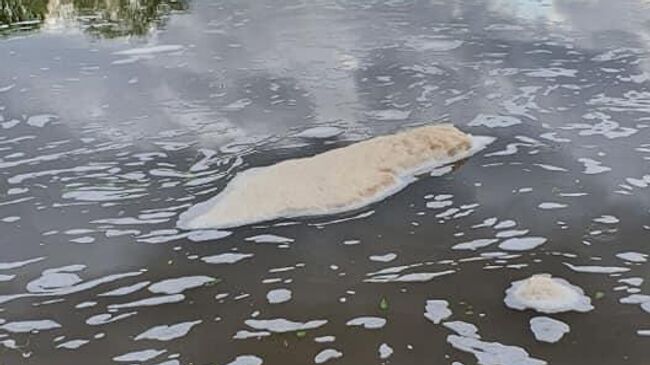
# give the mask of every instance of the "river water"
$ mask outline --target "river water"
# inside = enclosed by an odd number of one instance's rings
[[[650,268],[650,5],[647,1],[567,0],[404,1],[266,0],[222,1],[7,0],[0,11],[0,358],[2,364],[341,364],[616,364],[645,365],[650,357]],[[497,137],[487,149],[448,170],[425,176],[395,195],[358,211],[333,216],[276,221],[228,230],[185,231],[175,228],[179,213],[217,194],[234,175],[249,168],[313,154],[409,126],[449,120],[468,133]],[[504,296],[511,282],[547,272],[583,289],[595,310],[544,315],[505,307]]]

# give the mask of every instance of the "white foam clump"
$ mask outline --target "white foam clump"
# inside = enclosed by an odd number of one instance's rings
[[[594,308],[591,304],[591,299],[585,295],[582,289],[571,284],[566,280],[552,276],[548,274],[536,274],[526,279],[513,282],[506,292],[505,303],[507,307],[520,310],[531,309],[543,313],[556,313],[570,311],[587,312]]]
[[[255,255],[248,253],[226,252],[228,253],[219,254],[205,257],[201,258],[201,260],[207,263],[212,264],[233,264],[246,259],[250,258]]]
[[[470,136],[449,124],[418,127],[392,135],[381,136],[306,158],[288,160],[269,166],[250,169],[239,174],[217,196],[196,205],[180,215],[178,226],[185,229],[226,228],[282,218],[333,214],[354,210],[381,200],[397,192],[415,180],[415,175],[468,157],[487,146],[495,138]]]
[[[335,349],[324,349],[315,356],[314,361],[317,364],[321,364],[326,362],[330,360],[337,359],[343,357],[343,353]]]
[[[475,356],[479,365],[547,365],[546,361],[531,357],[523,348],[515,346],[506,345],[496,342],[489,342],[474,338],[455,335],[449,335],[446,340],[455,348],[459,350],[471,353]]]
[[[369,256],[369,260],[376,262],[389,262],[394,260],[397,258],[397,254],[393,253],[385,253],[387,254],[379,255],[373,255]]]
[[[105,296],[123,296],[131,294],[140,290],[148,286],[152,283],[149,281],[143,281],[135,284],[119,287],[113,290],[112,290],[98,294],[96,295],[100,297]]]
[[[0,329],[13,333],[27,333],[35,331],[41,331],[55,329],[62,327],[60,324],[52,320],[47,319],[45,320],[31,320],[10,322],[3,324]]]
[[[201,323],[201,319],[196,321],[191,321],[178,323],[170,325],[161,325],[153,327],[141,333],[135,337],[135,340],[148,340],[169,341],[183,337],[187,335],[193,327]]]
[[[336,338],[334,337],[336,336],[322,336],[314,338],[314,341],[318,343],[327,343],[334,342]]]
[[[233,361],[229,362],[227,365],[259,365],[263,364],[263,360],[259,357],[254,355],[241,355],[236,357]]]
[[[443,322],[443,326],[457,333],[458,335],[469,338],[474,338],[478,339],[481,337],[478,333],[478,328],[474,324],[462,321],[455,321]]]
[[[81,339],[77,339],[73,340],[70,340],[60,344],[56,346],[57,349],[61,348],[63,349],[74,350],[79,348],[90,342],[89,340]]]
[[[623,252],[616,254],[616,257],[623,260],[630,262],[638,263],[647,262],[648,260],[648,254],[641,253],[637,252],[630,251],[626,252]]]
[[[271,234],[260,234],[262,235],[258,235],[250,237],[245,238],[245,241],[248,241],[258,243],[279,243],[277,244],[286,243],[290,243],[294,242],[294,239],[280,236]]]
[[[586,273],[593,273],[614,274],[621,273],[629,271],[631,269],[626,267],[606,266],[589,265],[583,266],[573,265],[567,262],[562,263],[572,270],[572,271]]]
[[[552,343],[558,342],[566,333],[570,332],[570,327],[564,322],[544,316],[532,317],[529,322],[533,333],[536,340],[543,342]]]
[[[281,289],[276,289],[270,290],[267,294],[267,301],[271,304],[278,304],[286,302],[291,300],[292,296],[292,292],[288,289],[280,288]]]
[[[361,316],[363,317],[358,317],[350,320],[345,324],[348,326],[355,326],[362,327],[366,329],[379,329],[384,327],[387,322],[387,320],[383,318],[379,317],[365,316]]]
[[[130,363],[139,362],[144,362],[153,359],[166,352],[166,350],[146,349],[148,350],[137,351],[124,354],[113,358],[113,361],[118,362],[126,362]]]
[[[452,334],[447,337],[447,342],[457,349],[475,355],[478,365],[546,365],[547,361],[531,357],[526,350],[518,346],[506,345],[496,342],[490,342],[482,340],[476,331],[476,326],[469,323],[458,321],[453,322],[446,322],[446,327],[457,333],[456,335]]]
[[[215,281],[215,278],[206,276],[188,276],[176,278],[167,279],[151,284],[148,288],[149,291],[153,293],[166,294],[178,294],[183,292],[186,290],[199,287]]]
[[[389,345],[387,343],[383,343],[379,346],[378,350],[380,359],[384,360],[389,358],[394,352],[393,348]]]
[[[578,161],[584,164],[584,169],[583,173],[590,175],[604,173],[612,170],[610,167],[604,166],[603,167],[602,162],[595,160],[587,158],[579,158]]]
[[[314,329],[322,326],[326,324],[328,320],[313,320],[306,322],[297,322],[281,318],[275,318],[273,319],[263,319],[259,320],[255,319],[250,319],[245,321],[246,325],[257,330],[263,330],[275,333],[282,333]]]
[[[543,237],[513,237],[515,238],[510,238],[502,242],[499,246],[500,249],[512,251],[519,251],[530,250],[535,248],[545,243],[547,239]]]
[[[426,303],[424,316],[435,324],[439,324],[443,320],[451,316],[453,314],[449,308],[449,303],[445,300],[427,300]]]
[[[470,250],[474,251],[480,248],[488,246],[494,243],[500,241],[497,239],[476,239],[474,240],[460,243],[453,246],[452,247],[453,250]]]
[[[538,205],[538,208],[546,210],[567,208],[565,207],[569,206],[566,204],[554,202],[543,202]]]

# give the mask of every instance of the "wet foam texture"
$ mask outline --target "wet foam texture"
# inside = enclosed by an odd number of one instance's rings
[[[580,288],[571,284],[566,280],[552,276],[548,274],[536,274],[526,279],[513,282],[506,292],[505,303],[507,307],[520,310],[531,309],[543,313],[554,313],[570,311],[586,312],[593,309],[590,298],[584,294],[584,291]]]
[[[180,216],[178,226],[185,229],[228,228],[282,218],[333,214],[354,210],[378,201],[399,191],[415,180],[414,176],[440,166],[469,157],[493,141],[492,137],[473,137],[448,124],[417,127],[391,135],[381,136],[306,158],[288,160],[269,166],[250,169],[239,174],[216,196],[192,207]]]

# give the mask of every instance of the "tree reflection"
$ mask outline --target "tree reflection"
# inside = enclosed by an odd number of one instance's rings
[[[103,38],[112,38],[124,36],[140,36],[147,35],[151,30],[163,26],[171,13],[188,10],[189,0],[0,0],[0,32],[6,34],[10,32],[40,29],[54,29],[79,28],[91,35]]]

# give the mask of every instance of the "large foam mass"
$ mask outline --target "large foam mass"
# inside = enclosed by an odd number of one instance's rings
[[[398,191],[413,181],[415,174],[442,165],[466,158],[492,141],[491,137],[473,137],[460,131],[450,124],[418,127],[395,134],[377,137],[310,157],[283,161],[270,166],[250,169],[239,174],[216,196],[192,207],[180,216],[178,226],[185,229],[227,228],[276,219],[303,216],[332,214],[355,209],[380,200]]]

